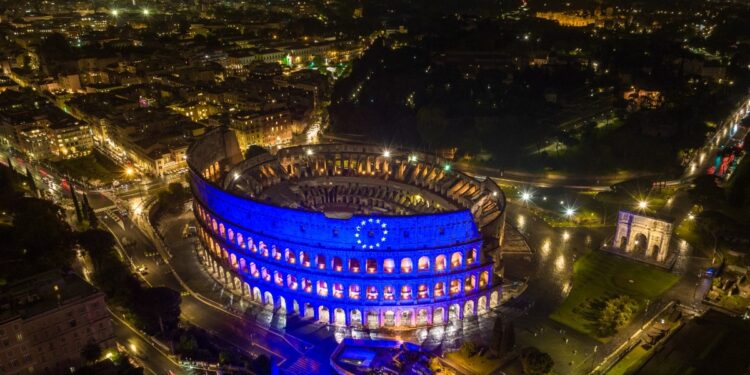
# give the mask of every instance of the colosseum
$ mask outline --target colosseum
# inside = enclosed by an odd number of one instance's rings
[[[452,320],[482,314],[499,305],[500,285],[494,268],[503,231],[505,198],[499,187],[489,179],[481,181],[453,169],[449,163],[431,155],[360,144],[321,144],[286,148],[245,158],[232,131],[220,127],[193,144],[187,154],[200,246],[198,250],[209,272],[234,293],[262,305],[276,314],[293,314],[339,326],[396,327],[414,327],[444,324]]]

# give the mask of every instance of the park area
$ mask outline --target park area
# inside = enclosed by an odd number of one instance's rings
[[[115,179],[121,176],[123,172],[122,167],[117,165],[105,156],[95,150],[89,155],[80,158],[57,161],[53,163],[56,168],[62,172],[73,177],[89,183],[95,186],[102,184],[110,183]]]
[[[577,260],[574,265],[572,289],[566,300],[549,318],[568,326],[602,342],[607,342],[617,329],[625,325],[649,303],[669,289],[679,280],[679,276],[664,270],[645,264],[633,261],[611,254],[600,251],[594,251]]]

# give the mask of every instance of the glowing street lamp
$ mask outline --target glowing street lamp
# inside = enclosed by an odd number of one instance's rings
[[[142,10],[142,12],[144,16],[148,16],[150,13],[149,9],[146,8]]]
[[[383,157],[388,158],[392,155],[391,154],[390,150],[387,150],[387,149],[383,151]]]
[[[530,192],[526,191],[524,193],[523,191],[521,197],[522,201],[527,202],[531,200],[533,196]]]
[[[644,200],[642,200],[638,202],[638,208],[641,210],[646,210],[648,207],[648,202]]]
[[[571,207],[565,209],[565,215],[569,217],[569,218],[573,216],[575,213],[576,212],[574,208],[569,208]]]
[[[111,12],[112,16],[117,17],[119,15],[119,11],[117,9],[113,9]]]
[[[125,174],[129,177],[133,176],[135,173],[135,171],[133,167],[127,167],[125,170]]]

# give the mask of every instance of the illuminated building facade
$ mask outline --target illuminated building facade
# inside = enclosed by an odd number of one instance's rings
[[[411,327],[445,323],[450,320],[481,314],[499,304],[500,290],[493,279],[494,257],[502,238],[505,199],[501,190],[490,180],[480,181],[454,170],[442,160],[427,155],[385,150],[375,146],[353,145],[315,145],[280,149],[276,155],[263,154],[244,160],[234,131],[220,128],[204,136],[189,149],[188,157],[198,234],[203,246],[199,252],[210,272],[226,286],[244,298],[264,305],[278,314],[297,314],[336,325],[380,327]]]

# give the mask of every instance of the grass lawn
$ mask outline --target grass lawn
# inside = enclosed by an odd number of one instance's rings
[[[622,294],[630,296],[639,302],[639,310],[644,307],[646,298],[652,300],[662,294],[670,288],[679,280],[679,276],[658,268],[599,251],[594,251],[576,260],[574,267],[574,272],[571,293],[559,308],[552,314],[550,318],[603,342],[609,338],[597,337],[594,316],[595,312],[590,310],[589,305],[592,301],[602,300]]]
[[[101,183],[108,183],[121,176],[123,172],[122,167],[115,164],[105,156],[95,151],[90,155],[80,158],[58,161],[53,163],[59,170],[81,180],[93,182],[97,179]]]
[[[455,352],[447,353],[445,356],[449,361],[457,363],[461,365],[465,368],[473,370],[475,374],[487,374],[494,373],[502,364],[501,359],[492,359],[485,356],[476,355],[467,358],[459,351]]]

